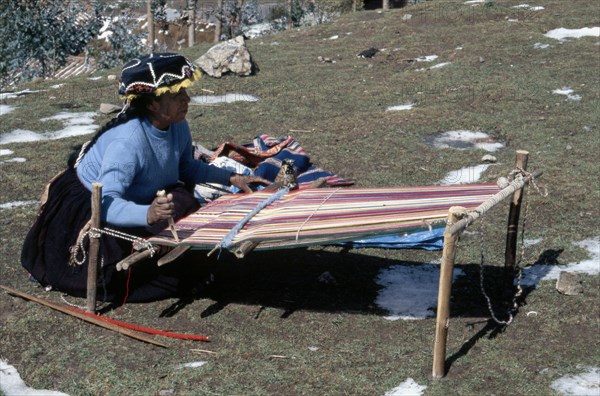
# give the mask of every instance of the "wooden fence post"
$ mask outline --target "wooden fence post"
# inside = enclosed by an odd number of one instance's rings
[[[459,238],[460,232],[454,233],[449,231],[451,226],[459,221],[466,212],[466,208],[458,206],[454,206],[449,209],[448,221],[444,235],[442,259],[441,261],[436,324],[435,340],[433,356],[433,366],[432,375],[434,379],[439,379],[445,376],[445,364],[447,335],[449,323],[449,303],[452,283],[456,244]]]
[[[97,287],[98,259],[100,240],[100,236],[93,230],[101,228],[101,221],[100,216],[101,210],[102,188],[102,184],[95,181],[92,185],[91,220],[91,230],[89,240],[88,264],[87,285],[87,312],[91,313],[95,313],[96,307]]]
[[[506,238],[505,257],[505,269],[508,277],[512,280],[516,263],[516,256],[519,219],[524,188],[524,187],[514,192],[510,204],[508,221]],[[526,170],[528,160],[529,152],[522,150],[516,150],[516,156],[515,167]]]

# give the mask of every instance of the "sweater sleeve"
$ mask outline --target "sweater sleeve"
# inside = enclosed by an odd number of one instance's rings
[[[212,166],[202,161],[196,160],[193,157],[191,136],[186,123],[185,129],[182,133],[181,150],[181,155],[179,168],[181,181],[190,182],[195,184],[202,183],[215,183],[225,185],[230,185],[230,178],[233,173],[227,170],[214,166]]]
[[[132,183],[136,174],[138,173],[142,165],[133,151],[121,140],[117,140],[110,144],[107,149],[101,165],[100,180],[103,186],[102,213],[102,219],[110,224],[123,227],[140,227],[147,226],[147,212],[150,206],[137,204],[124,198],[126,191]]]

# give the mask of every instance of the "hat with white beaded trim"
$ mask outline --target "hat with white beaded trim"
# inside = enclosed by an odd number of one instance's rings
[[[149,94],[160,95],[166,92],[177,93],[181,89],[192,85],[201,76],[201,72],[190,60],[183,56],[175,53],[155,53],[134,59],[126,64],[121,72],[120,83],[118,93],[123,97],[130,100],[142,95]]]

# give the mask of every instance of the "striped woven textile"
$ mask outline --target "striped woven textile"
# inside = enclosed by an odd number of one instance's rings
[[[325,188],[296,190],[287,193],[255,214],[233,238],[226,248],[232,251],[245,241],[258,242],[256,249],[276,249],[350,241],[360,238],[378,235],[389,235],[427,229],[427,223],[446,220],[450,206],[476,207],[499,191],[495,184],[471,184],[467,185],[390,188]],[[200,250],[210,250],[220,243],[245,216],[275,193],[271,191],[261,191],[253,193],[223,196],[176,223],[180,242],[176,243],[168,229],[149,239],[151,243],[170,246],[184,245]]]

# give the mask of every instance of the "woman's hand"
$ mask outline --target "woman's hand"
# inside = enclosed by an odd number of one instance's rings
[[[150,226],[161,221],[167,220],[173,216],[174,212],[173,195],[169,193],[165,196],[157,196],[153,201],[147,213],[147,221]]]
[[[234,186],[247,193],[252,192],[252,190],[248,184],[255,183],[261,184],[266,186],[271,184],[271,182],[259,176],[254,176],[238,174],[233,173],[230,179],[230,185]]]

